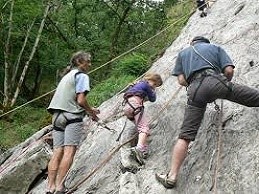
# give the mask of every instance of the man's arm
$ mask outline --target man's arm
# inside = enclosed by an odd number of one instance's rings
[[[183,86],[188,86],[187,80],[185,78],[183,69],[182,58],[181,53],[183,52],[180,52],[177,57],[175,64],[174,71],[173,69],[172,75],[177,76],[178,80],[178,83]]]
[[[231,81],[234,74],[234,69],[233,65],[229,65],[225,67],[223,72],[226,77],[227,77],[228,81]]]
[[[86,112],[90,114],[90,115],[94,121],[98,121],[99,117],[98,119],[97,114],[99,114],[99,110],[91,107],[88,102],[86,98],[86,95],[83,93],[78,93],[77,96],[77,102],[80,106],[86,110]]]
[[[178,83],[183,86],[188,86],[188,84],[185,78],[184,74],[179,74],[181,75],[178,75],[177,79],[178,77]]]
[[[221,68],[224,70],[222,71],[225,76],[226,76],[229,81],[231,81],[232,78],[234,74],[234,70],[235,66],[234,67],[233,62],[230,57],[223,48],[219,47],[218,46],[219,51],[218,49],[219,53],[218,51],[219,63],[221,64]]]
[[[101,112],[98,109],[94,108],[92,108],[89,104],[87,100],[87,94],[90,90],[89,82],[89,78],[88,75],[81,73],[80,73],[76,75],[76,85],[77,101],[78,105],[85,109],[85,110],[92,118],[92,120],[97,121],[98,121],[98,117],[95,115],[98,114]]]

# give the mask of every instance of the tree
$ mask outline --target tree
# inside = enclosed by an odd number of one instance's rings
[[[12,62],[14,61],[14,56],[12,59],[11,56],[13,56],[15,51],[11,51],[11,48],[15,47],[11,43],[12,34],[15,34],[14,30],[15,30],[13,17],[14,13],[14,7],[15,1],[13,0],[5,3],[4,7],[8,7],[7,6],[8,3],[10,4],[10,8],[7,30],[7,38],[5,42],[4,43],[5,47],[4,54],[4,62],[5,66],[4,67],[5,71],[4,84],[4,95],[2,107],[4,112],[10,108],[14,105],[16,101],[22,85],[30,63],[33,58],[37,48],[40,38],[45,22],[45,21],[50,9],[50,3],[47,3],[44,14],[43,18],[42,18],[40,26],[36,36],[35,41],[29,56],[28,60],[26,61],[21,74],[20,77],[19,81],[17,85],[14,84],[15,79],[16,81],[17,74],[21,60],[23,56],[24,50],[27,44],[30,33],[31,30],[34,23],[33,21],[32,23],[28,29],[21,49],[18,55],[17,56],[16,63]]]
[[[5,0],[0,2],[1,15],[0,44],[0,62],[5,65],[0,68],[0,78],[5,83],[1,87],[0,98],[3,103],[0,106],[5,111],[14,106],[20,100],[22,102],[33,98],[43,86],[46,92],[54,88],[56,71],[66,66],[72,53],[78,50],[85,50],[92,53],[94,66],[97,67],[114,57],[137,45],[159,31],[166,23],[166,15],[164,11],[164,4],[146,0],[74,0],[52,1],[51,5],[47,0],[41,2],[40,4],[38,0],[25,1],[27,0]],[[106,78],[111,73],[112,68],[106,67],[92,75],[96,83]]]

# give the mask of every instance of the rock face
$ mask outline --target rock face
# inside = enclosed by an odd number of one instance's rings
[[[203,122],[198,134],[197,138],[190,148],[189,153],[181,170],[177,187],[168,191],[155,180],[155,173],[164,172],[169,169],[171,154],[171,146],[175,143],[183,118],[184,109],[186,102],[186,92],[184,88],[180,88],[175,77],[170,75],[178,52],[187,46],[192,37],[201,35],[209,38],[212,43],[219,44],[229,53],[236,66],[235,75],[232,81],[257,88],[259,87],[259,57],[258,53],[259,43],[259,0],[235,0],[231,1],[217,0],[210,9],[207,17],[200,18],[199,13],[195,13],[190,19],[180,35],[166,51],[162,57],[154,63],[149,71],[160,73],[164,81],[163,86],[157,90],[158,100],[154,103],[145,103],[146,111],[150,120],[152,133],[149,140],[150,150],[149,156],[144,166],[140,166],[132,160],[129,154],[129,144],[114,152],[119,144],[131,137],[135,126],[128,122],[119,143],[116,140],[125,123],[125,117],[120,117],[122,94],[118,94],[100,106],[102,120],[106,122],[107,126],[117,131],[114,133],[100,126],[90,123],[86,123],[86,134],[78,151],[66,181],[66,187],[74,189],[79,182],[85,179],[83,183],[78,186],[74,193],[105,194],[111,193],[122,194],[179,194],[222,193],[254,194],[259,193],[259,175],[258,171],[259,165],[259,129],[258,125],[259,115],[259,108],[249,108],[227,101],[223,101],[223,116],[224,130],[219,130],[218,114],[214,109],[213,104],[208,106]],[[44,193],[45,181],[39,181],[34,186],[31,181],[36,179],[31,175],[27,181],[20,181],[20,187],[12,185],[17,179],[17,173],[10,170],[0,174],[0,187],[5,189],[3,193],[18,193],[24,193],[30,189],[30,193],[36,194]],[[29,167],[32,161],[36,161],[33,155],[27,160],[13,165],[23,167],[24,173],[31,170],[37,175],[41,169],[47,166],[46,160],[50,156],[43,153],[33,168]],[[1,167],[6,164],[7,160],[1,158]],[[46,147],[42,146],[37,152],[41,154]],[[113,158],[109,158],[109,154],[113,154]],[[13,151],[5,154],[12,155]],[[216,103],[221,104],[220,100]],[[94,169],[98,171],[93,173]]]
[[[0,171],[0,193],[6,193],[10,194],[25,193],[34,185],[34,182],[38,182],[38,179],[42,177],[45,173],[47,166],[49,160],[52,153],[49,144],[46,143],[48,137],[43,135],[47,134],[51,130],[51,126],[49,126],[44,128],[40,131],[35,134],[25,142],[9,150],[1,155],[1,161],[0,159],[1,164]]]

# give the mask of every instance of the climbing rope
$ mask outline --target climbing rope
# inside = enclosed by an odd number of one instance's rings
[[[123,110],[119,108],[116,108],[121,105],[121,102],[119,99],[115,104],[114,106],[110,106],[112,107],[108,110],[115,110],[116,110],[117,113],[119,113]],[[114,116],[115,115],[116,118],[114,119],[118,119],[117,116],[117,114],[114,114],[114,113],[114,111],[113,112],[110,116],[106,117],[103,121],[104,123],[108,122],[112,119],[113,119]],[[172,24],[167,27],[168,28],[172,25],[174,25],[179,22],[182,21],[188,17],[185,16],[188,16],[194,13],[193,12],[193,11],[188,14],[182,17],[178,20],[176,21]],[[126,91],[129,87],[130,85],[131,87],[132,83],[130,83],[121,90],[114,96],[117,97],[122,93]],[[141,75],[133,81],[135,82],[139,80],[145,76],[148,72],[145,73]],[[165,71],[169,71],[170,72],[169,68],[166,68],[161,74],[165,72]],[[107,112],[106,116],[108,114]],[[110,112],[112,111],[107,111]],[[119,115],[122,116],[124,115]],[[119,103],[120,105],[118,105]],[[171,77],[171,74],[170,75]]]
[[[91,172],[80,181],[76,184],[66,191],[66,194],[71,194],[78,189],[78,187],[91,177],[93,175],[100,169],[103,167],[112,159],[113,155],[119,151],[121,147],[125,145],[130,142],[138,136],[136,135],[135,135],[123,143],[119,145],[118,146],[113,148],[105,159],[96,167],[92,170],[91,171]]]
[[[213,183],[210,190],[211,192],[213,188],[214,194],[217,194],[217,182],[218,174],[220,167],[220,163],[221,147],[222,139],[223,121],[223,100],[221,100],[221,104],[220,109],[218,105],[215,106],[215,108],[218,114],[218,123],[217,130],[218,134],[217,145],[217,152],[216,163],[214,176]]]
[[[1,116],[0,114],[0,118],[1,118],[19,109],[29,104],[42,98],[54,92],[56,89],[54,89],[42,95],[27,102],[19,106],[18,106],[15,108],[2,114]]]

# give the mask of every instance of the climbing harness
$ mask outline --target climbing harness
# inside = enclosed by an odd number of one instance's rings
[[[214,100],[214,107],[218,114],[218,131],[217,150],[217,156],[213,183],[210,189],[210,191],[214,190],[214,194],[217,194],[217,180],[218,172],[220,167],[220,163],[221,145],[222,138],[223,122],[223,100],[221,100],[221,108]],[[200,54],[194,46],[192,46],[193,49],[195,53],[208,63],[209,63],[212,68],[213,69],[208,69],[204,70],[201,72],[197,72],[197,74],[192,78],[198,78],[198,76],[202,77],[202,78],[197,89],[196,90],[194,96],[195,98],[196,93],[203,81],[206,76],[212,76],[218,80],[225,86],[227,87],[230,92],[232,92],[232,83],[230,82],[226,83],[220,79],[217,75],[221,73],[221,72],[218,67],[214,65],[202,55]],[[214,73],[212,72],[213,70],[214,72]]]
[[[143,103],[142,105],[138,107],[134,107],[128,100],[128,97],[124,99],[123,104],[124,105],[128,104],[133,110],[133,114],[132,117],[127,117],[128,119],[132,121],[134,120],[134,116],[138,115],[140,112],[142,118],[142,116],[144,111],[144,107]],[[132,96],[134,96],[133,94]]]
[[[193,99],[193,102],[196,96],[197,92],[202,84],[203,80],[204,82],[205,77],[210,76],[211,76],[215,73],[214,70],[210,69],[204,69],[206,70],[202,70],[195,73],[194,74],[189,80],[188,83],[190,83],[195,79],[201,78],[201,80],[200,80],[198,85],[194,93],[193,97],[192,101]]]
[[[70,125],[71,124],[76,123],[83,122],[83,118],[68,119],[63,113],[64,112],[59,112],[55,119],[53,123],[53,130],[58,131],[64,132],[66,130],[64,129],[56,126],[56,122],[57,120],[61,113],[63,115],[66,121],[66,126]],[[113,129],[112,129],[106,125],[103,121],[99,120],[97,123],[97,125],[102,127],[112,132],[117,132]]]
[[[140,114],[136,123],[135,124],[135,130],[137,130],[137,128],[142,118],[144,111],[144,107],[143,103],[142,106],[138,107],[134,107],[128,100],[129,97],[136,96],[140,96],[137,94],[126,94],[128,93],[124,94],[124,100],[122,104],[124,107],[127,103],[133,110],[133,116],[132,118],[127,117],[124,124],[123,128],[117,138],[116,141],[119,141],[126,127],[127,122],[127,118],[128,119],[132,121],[134,121],[134,117],[139,114]]]
[[[207,72],[206,75],[207,77],[208,75],[213,77],[217,79],[218,80],[230,90],[228,91],[232,91],[233,87],[232,89],[232,83],[230,82],[227,83],[230,85],[228,85],[220,79],[218,78],[220,77],[216,76],[217,74],[221,74],[221,72],[220,68],[213,64],[207,59],[192,45],[192,47],[195,53],[208,63],[212,68],[212,69],[216,71],[215,72],[213,73],[211,72]],[[216,72],[216,74],[215,73]]]
[[[75,123],[83,122],[83,118],[68,119],[64,114],[63,112],[59,111],[58,114],[55,119],[53,123],[53,130],[57,131],[61,131],[63,132],[66,130],[62,128],[56,126],[56,122],[58,118],[61,114],[63,115],[66,121],[66,122],[65,126]]]
[[[123,126],[123,128],[119,134],[116,140],[117,141],[119,141],[121,137],[123,132],[124,132],[125,129],[127,124],[128,119],[126,116],[125,122]]]
[[[217,66],[213,64],[207,59],[192,45],[192,48],[197,55],[199,56],[211,66],[211,68],[205,69],[203,69],[194,73],[191,77],[191,78],[188,79],[188,83],[191,83],[194,79],[201,78],[201,79],[197,88],[195,91],[193,98],[193,102],[195,98],[198,90],[200,87],[206,76],[211,76],[215,78],[219,81],[231,92],[232,92],[233,87],[231,82],[226,83],[219,78],[218,75],[221,74],[221,70]]]

